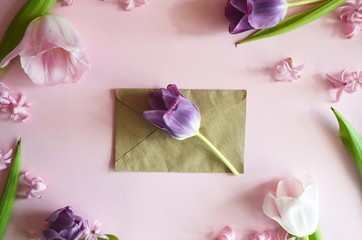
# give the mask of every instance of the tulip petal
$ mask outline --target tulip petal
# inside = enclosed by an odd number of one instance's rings
[[[287,197],[285,196],[292,197],[296,197],[300,196],[303,192],[304,191],[303,184],[299,179],[293,178],[289,178],[278,182],[276,197]]]
[[[280,213],[277,207],[276,200],[276,198],[270,193],[265,196],[265,197],[263,205],[263,212],[269,217],[277,221],[276,219],[280,219]]]
[[[253,28],[250,24],[246,15],[242,13],[236,8],[233,6],[231,2],[228,2],[225,7],[225,16],[230,23],[229,26],[229,32],[232,34],[236,34],[245,31],[253,29]]]
[[[245,14],[247,13],[247,1],[234,0],[230,0],[229,3],[235,8],[241,12]]]
[[[152,109],[156,110],[160,110],[164,109],[165,110],[167,109],[163,101],[162,96],[162,91],[159,89],[157,89],[150,93],[148,100],[149,103]]]
[[[258,29],[270,28],[276,25],[283,20],[286,14],[287,10],[287,3],[283,0],[248,0],[248,3],[252,6],[252,10],[248,18],[250,24],[253,28]]]
[[[170,84],[167,86],[167,90],[171,92],[172,94],[176,96],[180,96],[180,95],[184,97],[182,93],[179,91],[178,87],[174,84]]]
[[[282,217],[283,225],[280,225],[284,228],[290,233],[296,236],[301,237],[307,236],[312,234],[317,230],[318,224],[319,216],[318,218],[319,211],[318,207],[311,201],[304,201],[300,202],[297,200],[285,207],[284,211],[281,212]]]
[[[199,112],[195,110],[195,106],[192,102],[185,98],[181,96],[177,97],[178,105],[166,112],[163,118],[165,123],[170,131],[170,134],[176,139],[185,139],[193,136],[198,133],[200,126],[200,121],[201,121]]]
[[[163,117],[166,112],[166,110],[151,110],[149,111],[144,111],[143,114],[142,114],[145,119],[158,127],[164,130],[167,128],[167,127],[163,119]]]
[[[51,229],[46,229],[42,231],[43,237],[47,240],[56,240],[63,239],[55,230]]]
[[[164,104],[166,107],[166,109],[168,109],[172,108],[175,103],[177,99],[177,96],[173,94],[173,93],[166,89],[161,89],[162,93],[162,96]]]
[[[83,43],[80,36],[77,31],[69,21],[64,18],[49,14],[36,19],[29,25],[24,37],[23,41],[29,44],[26,50],[26,54],[33,56],[37,55],[52,48],[59,47],[71,52],[79,52],[84,50]]]
[[[62,82],[70,83],[72,82],[76,82],[81,76],[89,67],[89,66],[80,61],[73,55],[61,48],[54,48],[40,55],[32,57],[25,56],[21,58],[21,65],[25,72],[31,79],[35,84],[40,85],[53,85]]]

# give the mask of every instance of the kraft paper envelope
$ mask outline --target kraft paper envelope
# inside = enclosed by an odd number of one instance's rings
[[[171,172],[230,173],[230,171],[200,140],[195,137],[189,138],[185,140],[176,140],[144,119],[141,115],[143,111],[151,109],[148,103],[148,99],[149,93],[154,89],[117,89],[116,94],[115,117],[115,170],[125,172]],[[245,130],[246,106],[246,90],[180,90],[185,96],[196,104],[200,110],[201,114],[201,125],[200,132],[212,142],[226,157],[241,174],[243,171],[243,161]]]

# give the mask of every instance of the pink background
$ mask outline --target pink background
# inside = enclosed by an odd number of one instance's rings
[[[322,232],[326,240],[359,239],[362,222],[362,191],[361,180],[353,162],[338,137],[338,125],[329,107],[334,106],[358,129],[362,130],[362,91],[352,95],[343,95],[340,103],[333,103],[334,95],[324,73],[337,73],[344,68],[351,70],[362,70],[361,54],[362,34],[351,40],[344,39],[340,34],[338,22],[334,14],[330,14],[300,29],[284,35],[235,47],[233,43],[245,35],[229,35],[226,21],[223,16],[224,0],[153,0],[150,5],[125,13],[116,0],[76,0],[73,6],[67,8],[56,5],[51,11],[70,20],[83,36],[92,67],[78,83],[48,87],[35,86],[21,70],[18,59],[14,60],[0,79],[12,89],[26,93],[31,104],[31,119],[23,124],[0,119],[0,149],[7,150],[20,136],[23,140],[23,158],[22,169],[44,178],[49,187],[41,200],[17,200],[5,240],[26,239],[24,232],[26,228],[37,227],[46,216],[56,209],[69,205],[80,215],[93,220],[101,219],[104,233],[112,233],[124,240],[210,240],[227,224],[236,230],[238,239],[244,239],[250,232],[278,227],[262,213],[263,196],[270,190],[275,190],[275,180],[290,176],[310,175],[319,183],[321,209],[320,222]],[[226,174],[119,173],[113,171],[114,96],[112,88],[155,88],[164,87],[169,83],[175,83],[181,88],[228,89],[248,89],[245,165],[245,174],[239,177]],[[293,57],[296,63],[305,63],[302,81],[293,83],[275,83],[270,76],[269,68],[286,57]],[[2,36],[10,21],[25,0],[10,1],[0,0],[0,36]],[[3,186],[7,171],[0,173],[0,187]]]

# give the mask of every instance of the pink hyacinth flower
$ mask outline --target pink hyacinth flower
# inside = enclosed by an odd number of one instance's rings
[[[10,104],[11,104],[9,97],[10,96],[9,92],[5,91],[0,91],[0,109]]]
[[[277,230],[267,230],[263,232],[257,233],[255,234],[253,239],[251,240],[295,240],[295,237],[293,237],[289,238],[289,233],[284,230],[284,229],[281,228]]]
[[[362,30],[362,3],[360,0],[356,0],[355,3],[347,2],[342,5],[337,9],[337,13],[342,23],[342,32],[343,30],[345,36],[349,38],[351,38],[355,35],[360,31]]]
[[[342,92],[353,93],[357,92],[358,90],[362,85],[362,72],[356,72],[348,73],[345,69],[341,71],[337,77],[332,76],[328,74],[327,73],[327,78],[333,85],[333,87],[337,89],[336,96],[336,101],[337,103],[340,99]]]
[[[295,81],[300,80],[302,71],[304,67],[304,64],[298,66],[294,66],[293,63],[293,59],[289,58],[282,61],[277,65],[275,67],[272,73],[273,73],[273,77],[278,81],[285,81],[283,82],[290,81]]]
[[[0,109],[1,111],[6,113],[10,113],[10,119],[14,120],[15,121],[20,120],[24,121],[28,119],[30,115],[26,109],[27,108],[31,106],[27,103],[26,102],[26,97],[25,95],[21,93],[18,98],[18,99],[13,98],[15,97],[9,96],[8,98],[10,102],[10,104],[9,105],[5,105],[1,108]]]
[[[105,239],[109,239],[106,235],[102,234],[100,229],[101,227],[101,222],[97,219],[92,225],[91,222],[88,218],[85,222],[84,237],[83,235],[84,240],[96,240],[99,238]]]
[[[150,3],[150,0],[121,0],[121,2],[124,6],[125,10],[129,11],[134,9],[136,7],[140,7],[144,5],[146,5]]]
[[[32,177],[29,172],[24,172],[20,174],[19,181],[18,195],[20,196],[24,196],[29,199],[34,198],[42,198],[42,196],[41,195],[37,195],[38,193],[43,191],[46,190],[47,186],[41,177]]]
[[[234,240],[236,239],[236,235],[234,231],[229,226],[225,226],[224,228],[219,234],[216,238],[216,240]]]
[[[3,170],[7,168],[7,164],[10,164],[12,159],[11,158],[13,151],[11,148],[6,154],[3,154],[1,150],[0,151],[0,170]]]
[[[57,0],[60,1],[62,6],[71,6],[73,4],[73,0]]]
[[[4,58],[0,63],[1,68],[7,66],[12,59],[19,55],[20,57],[21,66],[33,82],[38,85],[54,85],[62,82],[69,83],[75,82],[79,80],[84,72],[90,68],[89,62],[85,55],[83,43],[80,36],[70,22],[63,18],[51,14],[47,14],[33,20],[28,26],[23,38],[19,45]]]

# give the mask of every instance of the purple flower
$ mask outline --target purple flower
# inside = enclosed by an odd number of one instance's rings
[[[45,240],[78,240],[82,235],[85,229],[83,219],[79,216],[74,215],[71,207],[67,206],[67,207],[60,209],[51,214],[45,221],[47,225],[47,229],[43,230],[43,235]]]
[[[192,137],[199,133],[200,124],[201,118],[199,109],[189,100],[184,97],[175,84],[169,84],[165,90],[164,88],[153,91],[150,95],[148,100],[150,105],[153,110],[143,112],[143,117],[148,121],[160,128],[178,140],[183,140],[187,138]]]
[[[287,2],[284,0],[228,0],[228,1],[225,7],[225,16],[230,23],[229,28],[229,33],[234,34],[253,29],[261,29],[273,27],[283,20],[286,14],[288,6]]]

